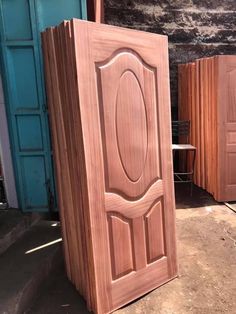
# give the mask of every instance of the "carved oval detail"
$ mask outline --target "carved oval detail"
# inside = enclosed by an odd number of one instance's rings
[[[145,105],[142,90],[137,78],[134,73],[128,70],[129,71],[124,72],[120,79],[116,99],[116,121],[117,143],[120,159],[124,170],[129,179],[134,182],[138,181],[142,174],[144,169],[147,151],[148,140],[147,137],[147,126]]]

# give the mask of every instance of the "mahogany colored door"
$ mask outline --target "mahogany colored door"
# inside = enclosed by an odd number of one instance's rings
[[[168,59],[168,44],[167,37],[116,27],[74,20],[73,27],[76,54],[81,116],[88,190],[96,285],[96,293],[98,297],[97,311],[100,313],[109,312],[151,290],[175,277],[177,273],[176,258],[175,223],[171,143]]]
[[[216,62],[218,69],[217,83],[218,89],[217,88],[218,112],[218,121],[217,125],[218,129],[218,186],[219,194],[216,198],[220,201],[234,201],[236,196],[236,56],[216,56]]]

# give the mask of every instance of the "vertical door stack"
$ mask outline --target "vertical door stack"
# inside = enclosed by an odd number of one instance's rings
[[[214,196],[217,201],[236,201],[236,56],[215,56],[215,57],[199,59],[194,64],[179,65],[179,120],[191,120],[191,143],[197,147],[197,156],[195,165],[194,182],[199,186],[205,189]],[[194,86],[189,98],[185,91],[190,89],[190,86]],[[194,71],[192,76],[186,71],[190,67],[190,72]],[[188,113],[192,110],[192,114]]]
[[[42,34],[48,99],[57,173],[57,184],[63,229],[67,270],[68,276],[87,301],[88,307],[97,313],[108,313],[168,281],[176,276],[175,212],[174,201],[171,144],[171,131],[168,66],[168,50],[167,37],[115,27],[76,20],[72,20]]]

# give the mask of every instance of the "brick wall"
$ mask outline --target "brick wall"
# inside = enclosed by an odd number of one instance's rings
[[[123,0],[119,1],[113,0],[105,0],[105,23],[114,25],[138,29],[155,33],[169,35],[169,41],[170,70],[171,86],[171,97],[173,109],[173,118],[176,118],[177,106],[177,64],[191,61],[204,56],[209,56],[219,54],[236,54],[236,0],[137,0]]]

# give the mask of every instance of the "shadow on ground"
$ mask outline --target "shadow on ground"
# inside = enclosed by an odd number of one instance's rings
[[[193,185],[192,192],[192,196],[191,193],[191,187],[189,183],[178,183],[174,185],[176,186],[175,187],[176,208],[176,209],[187,208],[197,208],[207,206],[215,205],[220,204],[216,201],[215,201],[213,197],[203,189],[199,188],[195,185]]]
[[[72,284],[68,280],[63,266],[61,268],[52,274],[47,282],[42,288],[38,298],[32,308],[28,310],[25,314],[76,314],[87,314],[92,313],[87,310],[85,301],[83,299],[77,292]]]

